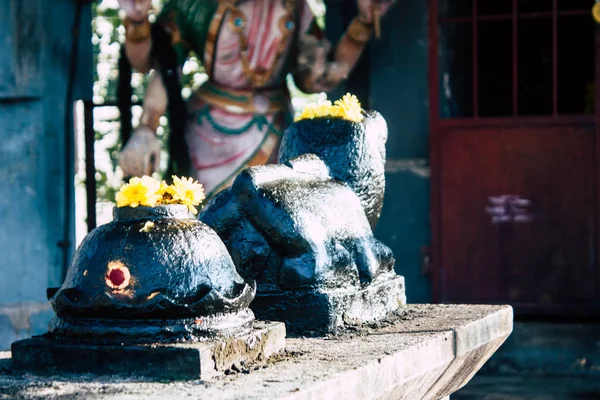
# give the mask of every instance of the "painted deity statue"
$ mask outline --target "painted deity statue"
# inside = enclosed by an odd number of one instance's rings
[[[283,130],[292,122],[292,108],[285,77],[291,73],[297,86],[307,94],[330,91],[347,78],[374,32],[378,29],[379,20],[389,9],[395,0],[357,0],[359,14],[355,17],[335,47],[324,39],[306,0],[167,0],[155,23],[150,24],[149,15],[152,0],[118,0],[125,13],[126,40],[123,61],[129,63],[130,67],[144,73],[154,71],[145,95],[141,120],[121,152],[120,164],[126,176],[139,176],[157,171],[161,146],[155,134],[161,116],[168,112],[171,120],[170,155],[170,172],[197,178],[204,185],[208,196],[229,186],[239,171],[247,167],[275,162]],[[186,107],[180,97],[179,70],[192,50],[201,60],[209,78],[190,99]]]

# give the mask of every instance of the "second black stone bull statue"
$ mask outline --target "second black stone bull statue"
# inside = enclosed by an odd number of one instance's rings
[[[212,199],[201,213],[200,219],[215,230],[225,243],[240,274],[258,282],[257,298],[251,306],[258,317],[286,321],[290,330],[322,329],[331,330],[349,320],[363,322],[378,319],[405,304],[404,279],[394,273],[394,258],[391,250],[375,238],[372,231],[380,217],[385,189],[385,145],[387,138],[387,124],[378,112],[368,112],[361,123],[338,118],[326,117],[296,121],[285,133],[280,150],[279,164],[248,168],[239,174],[232,186]]]

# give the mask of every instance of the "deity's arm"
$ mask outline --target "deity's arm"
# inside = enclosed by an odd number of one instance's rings
[[[154,43],[156,36],[149,18],[149,12],[151,5],[150,0],[119,0],[122,7],[127,13],[124,23],[125,31],[125,53],[132,67],[139,72],[144,73],[148,73],[154,68],[156,68],[156,59],[158,54],[153,47],[162,43]],[[181,35],[178,26],[178,22],[175,16],[179,10],[180,2],[176,0],[167,0],[164,5],[161,12],[157,17],[157,21],[153,24],[159,24],[162,28],[174,47],[182,47]],[[181,50],[177,49],[178,62],[182,62],[181,56],[185,56]]]
[[[143,112],[140,121],[140,126],[144,126],[149,128],[155,133],[160,124],[160,119],[165,113],[167,109],[168,99],[167,91],[162,78],[156,70],[151,76],[148,83],[143,103]]]
[[[151,29],[151,25],[148,18],[148,14],[152,5],[151,0],[118,0],[119,5],[126,16],[124,23],[126,34],[125,49],[125,53],[129,61],[133,68],[141,72],[145,73],[149,72],[151,67],[150,58],[152,46]]]
[[[161,144],[155,134],[160,124],[160,119],[166,111],[168,103],[168,97],[166,85],[161,75],[162,68],[154,59],[156,52],[153,37],[162,38],[153,34],[153,29],[148,18],[148,3],[144,0],[133,2],[126,0],[121,0],[120,4],[129,10],[125,23],[126,33],[125,54],[131,66],[136,70],[143,73],[152,73],[144,97],[143,110],[139,125],[120,153],[119,162],[125,176],[134,176],[149,175],[158,170],[160,160]]]
[[[125,46],[125,53],[132,67],[136,70],[142,73],[146,73],[150,72],[152,65],[150,56],[152,47],[152,40],[150,35],[146,39],[137,41],[126,39]]]
[[[373,34],[379,17],[384,14],[394,2],[390,0],[382,1],[380,6],[375,0],[358,0],[360,10],[364,10],[352,20],[346,31],[332,51],[330,43],[324,40],[314,25],[307,31],[300,36],[300,49],[298,55],[297,66],[294,75],[296,85],[306,93],[327,92],[333,90],[347,78],[359,59]],[[375,15],[372,11],[376,5],[380,8],[379,15]]]
[[[143,6],[139,13],[143,18],[139,16],[135,19],[129,16],[125,20],[125,55],[134,69],[142,73],[154,73],[151,77],[144,97],[143,110],[140,126],[146,127],[155,132],[159,125],[159,119],[167,111],[168,101],[167,84],[164,78],[165,73],[170,74],[169,69],[178,68],[183,64],[187,55],[187,50],[183,44],[177,22],[174,16],[178,10],[179,2],[175,0],[169,0],[165,4],[162,12],[154,23],[160,25],[152,27],[147,12]],[[140,4],[149,0],[135,0]],[[128,0],[121,0],[123,5]]]
[[[148,73],[152,72],[144,97],[143,110],[139,125],[148,128],[154,133],[158,127],[160,118],[166,112],[168,100],[167,91],[163,80],[158,70],[152,70],[155,66],[151,58],[152,50],[152,35],[150,35],[150,28],[149,23],[146,19],[147,28],[134,27],[130,21],[126,20],[125,24],[126,28],[126,34],[125,49],[127,58],[134,69],[142,73]]]
[[[160,124],[160,118],[165,113],[167,106],[167,92],[161,76],[158,72],[153,72],[150,78],[144,98],[143,109],[139,124],[134,133],[122,150],[119,159],[119,163],[125,176],[135,176],[150,175],[159,169],[160,159],[161,144],[156,136],[156,131]]]
[[[346,80],[363,52],[366,42],[361,43],[350,38],[346,33],[340,40],[333,50],[334,51],[330,51],[331,45],[323,40],[319,40],[310,36],[305,36],[301,48],[301,52],[299,56],[298,72],[294,76],[297,86],[306,93],[328,92],[334,89],[341,83]]]

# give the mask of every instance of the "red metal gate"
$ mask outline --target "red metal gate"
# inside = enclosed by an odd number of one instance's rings
[[[598,228],[598,187],[597,183],[598,145],[598,91],[593,87],[596,80],[597,29],[591,16],[592,0],[430,0],[430,75],[433,251],[435,300],[443,302],[492,303],[511,303],[518,311],[551,312],[566,310],[587,312],[600,310],[600,275],[597,268]]]

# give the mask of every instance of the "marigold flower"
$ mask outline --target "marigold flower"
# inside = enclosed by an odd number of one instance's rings
[[[194,206],[199,205],[204,200],[205,196],[203,188],[201,184],[191,178],[189,178],[173,176],[173,184],[166,188],[166,193],[163,197],[164,201],[167,201],[171,204],[182,204],[187,205],[191,212],[195,214],[198,212]],[[171,198],[167,198],[169,194]]]
[[[188,206],[191,212],[197,214],[196,206],[200,204],[205,198],[204,191],[202,185],[190,178],[173,176],[173,184],[169,185],[164,181],[159,182],[151,177],[145,176],[141,178],[135,177],[126,184],[122,186],[116,196],[117,207],[136,207],[140,205],[144,206],[153,207],[159,204],[182,204]]]
[[[159,202],[161,204],[173,204],[171,192],[170,194],[169,191],[170,185],[168,185],[164,180],[160,182],[160,186],[158,192],[157,192],[160,197]]]
[[[355,96],[349,93],[342,97],[344,98],[337,100],[333,105],[330,101],[326,101],[319,103],[312,103],[307,105],[295,120],[298,121],[306,119],[310,119],[328,117],[345,119],[354,122],[361,122],[364,118],[361,105],[359,101]]]
[[[356,96],[348,93],[342,97],[342,99],[337,100],[334,104],[340,107],[344,110],[345,115],[345,119],[355,122],[361,122],[364,118],[362,113],[362,109],[361,104]]]
[[[142,178],[136,177],[131,178],[129,182],[121,187],[116,196],[117,207],[124,207],[128,206],[134,208],[141,205],[142,206],[154,207],[159,201],[161,197],[157,192],[160,190],[160,183],[151,177],[147,176],[143,176]]]

